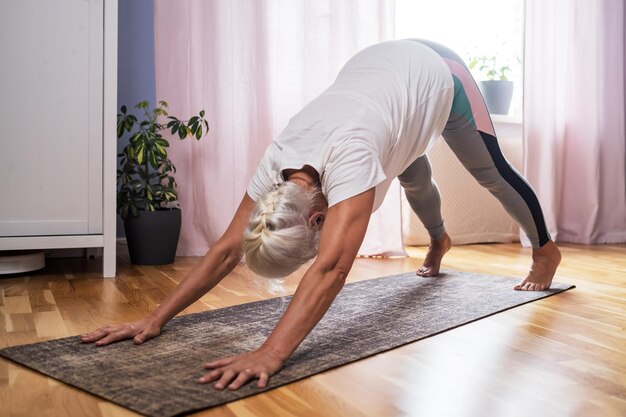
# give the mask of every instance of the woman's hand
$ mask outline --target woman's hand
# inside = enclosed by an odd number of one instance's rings
[[[161,327],[151,315],[141,320],[135,322],[116,325],[108,325],[86,334],[80,336],[82,343],[91,343],[95,342],[95,346],[103,346],[115,342],[132,338],[135,344],[140,344],[147,340],[160,335]]]
[[[282,368],[284,361],[274,353],[266,349],[261,348],[254,351],[210,362],[204,365],[204,369],[214,369],[199,379],[198,382],[203,384],[218,380],[214,385],[215,389],[221,390],[227,388],[235,391],[252,379],[258,379],[257,387],[261,388],[265,388],[269,382],[269,377],[277,372]]]

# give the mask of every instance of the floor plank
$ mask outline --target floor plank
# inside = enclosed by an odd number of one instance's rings
[[[562,245],[563,262],[555,280],[577,285],[577,289],[504,312],[453,330],[286,386],[263,394],[194,414],[200,416],[264,417],[269,416],[519,416],[626,416],[626,245]],[[101,279],[99,261],[80,259],[49,260],[46,269],[35,273],[0,278],[0,347],[36,342],[85,332],[107,323],[137,319],[155,307],[194,265],[198,258],[180,258],[172,265],[156,267],[130,265],[126,256],[120,256],[118,278]],[[132,416],[136,414],[0,358],[0,416]],[[211,292],[185,310],[185,314],[293,293],[302,274],[302,270],[280,283],[259,279],[241,265]],[[523,277],[530,264],[530,251],[515,244],[454,246],[444,261],[443,268]],[[357,258],[349,277],[350,282],[415,270],[426,248],[409,248],[410,258],[386,259]]]

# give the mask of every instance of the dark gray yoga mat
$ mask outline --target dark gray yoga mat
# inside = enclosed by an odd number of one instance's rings
[[[215,391],[211,385],[200,385],[195,382],[203,373],[202,364],[206,361],[255,349],[265,340],[288,305],[290,297],[282,297],[174,318],[164,329],[162,335],[139,346],[127,341],[99,348],[79,343],[78,336],[2,349],[0,355],[49,376],[145,415],[159,417],[179,415],[225,403],[261,392],[254,384],[248,384],[238,391]],[[453,271],[446,271],[444,275],[436,278],[421,278],[409,273],[363,281],[346,285],[325,316],[288,361],[282,371],[272,377],[267,390],[445,331],[490,315],[573,288],[569,285],[554,283],[549,291],[525,292],[511,290],[517,280],[505,277]]]

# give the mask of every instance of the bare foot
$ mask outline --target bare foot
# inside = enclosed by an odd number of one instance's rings
[[[550,241],[540,248],[534,249],[532,254],[533,262],[531,269],[527,277],[520,283],[514,287],[515,290],[530,291],[541,291],[550,288],[554,275],[561,260],[561,255],[559,249],[553,241]]]
[[[451,240],[448,234],[446,232],[440,240],[432,240],[422,266],[416,271],[416,274],[423,277],[433,277],[439,275],[441,261],[443,257],[449,250],[451,246]]]

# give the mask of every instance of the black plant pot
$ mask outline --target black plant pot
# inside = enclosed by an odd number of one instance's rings
[[[513,82],[506,80],[491,80],[487,81],[481,81],[479,84],[479,88],[484,98],[489,111],[492,114],[508,114],[511,102],[513,91]]]
[[[137,217],[130,216],[124,220],[124,225],[131,263],[138,265],[158,265],[169,264],[174,262],[181,226],[181,209],[165,209],[153,212],[149,211],[140,211]]]

